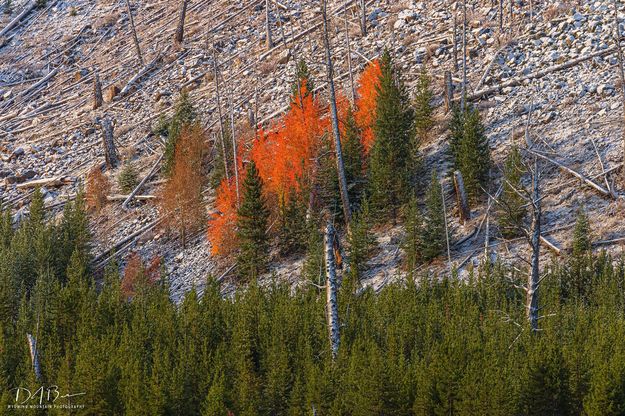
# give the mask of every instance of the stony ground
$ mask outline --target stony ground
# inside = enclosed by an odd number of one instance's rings
[[[215,85],[211,72],[213,57],[206,45],[215,43],[224,81],[237,121],[246,122],[249,112],[257,112],[259,121],[268,122],[286,107],[295,58],[304,57],[320,81],[324,73],[317,0],[281,0],[271,12],[275,48],[267,52],[264,42],[264,1],[190,1],[185,40],[181,46],[172,43],[180,2],[135,0],[130,2],[145,62],[155,64],[125,96],[113,96],[112,88],[122,88],[141,68],[131,38],[125,1],[102,0],[48,1],[46,8],[35,10],[0,40],[0,181],[0,198],[14,210],[17,218],[26,212],[31,189],[21,187],[24,182],[45,178],[62,177],[61,186],[45,187],[46,203],[56,214],[92,167],[103,162],[101,132],[95,123],[96,117],[110,117],[114,121],[116,142],[122,156],[133,159],[144,176],[163,150],[161,140],[150,132],[160,115],[169,114],[182,86],[188,88],[210,136],[216,125]],[[503,31],[499,31],[496,5],[489,2],[469,2],[468,61],[469,94],[530,74],[520,85],[502,88],[478,99],[495,161],[493,194],[499,185],[500,166],[512,143],[526,144],[526,127],[531,141],[553,159],[607,187],[601,164],[610,172],[607,183],[619,193],[623,121],[616,53],[601,53],[614,47],[614,15],[610,2],[537,2],[531,15],[528,2],[515,2],[512,18],[506,8]],[[435,103],[442,103],[444,70],[454,71],[453,46],[453,10],[446,1],[372,1],[367,2],[369,33],[362,37],[352,2],[329,2],[332,20],[332,42],[340,88],[348,88],[345,27],[350,29],[353,65],[360,68],[388,47],[396,55],[408,86],[412,87],[424,62],[434,77]],[[177,298],[194,285],[201,290],[206,274],[223,277],[225,292],[233,289],[228,277],[229,261],[211,258],[204,232],[194,237],[185,249],[158,227],[148,228],[159,216],[151,203],[135,202],[127,212],[113,202],[92,222],[96,243],[92,251],[102,265],[110,248],[143,228],[148,229],[117,249],[122,254],[132,248],[147,258],[162,255],[170,275],[173,296]],[[595,241],[625,236],[622,199],[605,197],[545,160],[544,168],[544,229],[555,230],[546,237],[563,250],[568,247],[576,209],[583,204],[590,213]],[[451,261],[465,273],[467,266],[483,259],[487,202],[473,209],[472,218],[465,226],[458,223],[451,183],[445,178],[451,233]],[[399,227],[376,229],[378,242],[365,283],[377,287],[402,276]],[[440,106],[436,114],[439,125],[423,148],[425,167],[449,171],[444,125],[448,116]],[[489,221],[491,254],[508,260],[527,256],[524,241],[500,241],[493,220]],[[275,275],[296,283],[302,259],[290,259],[274,265]],[[105,88],[105,106],[92,110],[93,77],[96,70]],[[592,54],[596,56],[570,68],[534,78],[532,74]],[[11,13],[0,15],[1,29],[23,9],[27,2],[14,0]],[[142,194],[156,194],[160,183],[158,177],[144,187]],[[449,268],[445,258],[422,269],[444,270]],[[619,12],[620,32],[624,34],[625,8]],[[605,245],[607,249],[620,253],[620,245]],[[455,71],[454,82],[459,83],[462,71]],[[212,191],[206,191],[209,210]]]

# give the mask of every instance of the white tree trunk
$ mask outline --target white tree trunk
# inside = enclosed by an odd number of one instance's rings
[[[462,175],[460,171],[456,170],[454,173],[454,184],[458,207],[460,220],[464,225],[470,218],[470,211],[467,194],[466,192]]]
[[[330,94],[330,105],[336,157],[337,169],[339,183],[340,193],[345,221],[348,227],[351,220],[351,210],[348,193],[343,160],[339,125],[334,82],[332,58],[329,41],[326,8],[326,0],[323,0],[322,5],[323,31],[323,40],[326,52],[326,57],[327,75]]]
[[[541,231],[541,213],[540,180],[540,174],[537,167],[537,160],[535,156],[534,161],[534,170],[532,180],[532,198],[531,202],[532,212],[532,220],[529,237],[532,252],[531,257],[531,270],[528,279],[526,297],[526,311],[531,330],[535,332],[538,328],[538,315],[539,311],[538,304],[538,283],[540,279],[539,274],[540,249]]]
[[[265,0],[265,18],[266,28],[265,26],[266,32],[266,44],[267,50],[270,50],[274,46],[273,44],[271,28],[270,21],[270,9],[269,0]]]
[[[218,113],[219,121],[220,142],[222,151],[222,155],[224,163],[225,175],[226,178],[229,182],[229,172],[227,158],[227,154],[225,148],[225,132],[223,122],[223,116],[221,106],[220,94],[219,73],[217,58],[216,54],[213,48],[213,58],[214,76],[216,92],[216,101]]]
[[[326,312],[330,343],[333,359],[337,357],[340,340],[340,329],[338,311],[337,292],[338,288],[336,271],[336,267],[334,255],[334,241],[336,237],[335,229],[330,221],[327,222],[324,238],[325,261],[326,277]]]
[[[137,56],[142,67],[144,63],[143,57],[141,51],[139,42],[134,23],[134,21],[129,0],[126,0],[127,10],[131,27],[131,29],[136,50],[137,54]]]
[[[30,334],[27,334],[27,339],[29,347],[31,358],[34,373],[37,380],[41,380],[41,371],[37,347],[37,341],[35,337]]]

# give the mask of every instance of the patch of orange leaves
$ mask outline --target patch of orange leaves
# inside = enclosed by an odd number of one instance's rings
[[[376,113],[376,106],[378,93],[377,89],[380,83],[381,71],[380,62],[376,59],[369,64],[362,73],[359,80],[359,86],[357,92],[358,97],[356,105],[357,109],[354,115],[357,123],[362,131],[362,142],[366,153],[368,153],[374,143],[373,125],[375,121]]]

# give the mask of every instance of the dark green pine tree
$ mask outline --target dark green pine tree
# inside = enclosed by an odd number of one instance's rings
[[[321,285],[323,281],[324,267],[323,238],[321,233],[315,225],[315,221],[309,221],[307,225],[308,235],[306,246],[306,256],[304,262],[302,274],[304,279],[315,284]]]
[[[381,75],[376,106],[376,117],[373,129],[375,140],[370,152],[369,167],[369,180],[372,211],[381,218],[390,216],[394,221],[397,217],[397,212],[409,194],[411,175],[416,165],[414,143],[414,128],[415,114],[401,80],[399,72],[395,69],[389,52],[385,51],[381,61]]]
[[[573,236],[572,253],[573,257],[579,259],[587,256],[591,253],[592,249],[591,232],[589,220],[584,207],[580,207],[577,212],[577,216]]]
[[[347,186],[350,202],[356,208],[362,198],[365,188],[366,179],[364,169],[364,147],[361,140],[361,132],[355,119],[353,111],[350,106],[347,112],[345,123],[345,131],[343,143],[343,156]]]
[[[413,277],[417,266],[421,264],[422,260],[422,255],[423,243],[422,239],[423,235],[423,219],[419,210],[417,198],[413,195],[404,209],[405,223],[405,235],[402,246],[405,254],[405,265],[410,276]]]
[[[488,173],[491,166],[490,150],[488,144],[488,139],[478,110],[474,107],[469,105],[464,111],[455,107],[452,111],[452,118],[449,125],[450,133],[450,148],[454,162],[454,167],[462,173],[466,189],[469,197],[475,200],[480,194],[481,190],[481,186],[485,185],[488,179]]]
[[[125,162],[123,167],[117,179],[118,185],[122,192],[128,194],[134,190],[138,183],[138,174],[134,166],[130,160]]]
[[[416,134],[415,138],[421,142],[427,139],[428,134],[434,123],[433,116],[432,118],[433,109],[431,102],[433,98],[433,94],[431,88],[431,80],[424,65],[421,70],[416,88],[415,99],[415,124]]]
[[[522,235],[523,223],[527,211],[524,200],[519,193],[522,189],[521,179],[525,172],[518,147],[514,146],[508,155],[505,162],[503,172],[503,187],[501,195],[498,200],[497,209],[497,215],[500,231],[504,238],[510,239]]]
[[[355,214],[350,226],[350,233],[348,237],[349,247],[349,263],[350,267],[349,274],[353,282],[359,282],[366,268],[366,263],[369,257],[371,251],[375,243],[374,237],[370,230],[371,226],[371,221],[368,201],[365,199],[359,212]]]
[[[296,64],[294,78],[291,88],[291,94],[294,99],[292,103],[293,104],[301,107],[303,99],[313,93],[315,86],[308,67],[306,63],[302,58]]]
[[[301,252],[305,249],[307,233],[305,215],[306,209],[299,196],[292,191],[287,197],[283,198],[280,204],[280,215],[281,225],[279,239],[280,250],[282,255],[288,255]]]
[[[195,121],[197,117],[197,114],[195,109],[191,102],[187,91],[183,90],[180,95],[178,102],[176,103],[174,115],[167,125],[167,140],[165,148],[165,154],[163,164],[163,172],[168,176],[173,166],[174,157],[177,141],[184,127],[189,125]]]
[[[241,276],[251,280],[255,279],[266,270],[268,259],[268,236],[267,232],[269,212],[263,194],[263,183],[255,164],[252,160],[247,167],[247,172],[243,187],[242,202],[238,211],[237,232],[240,243],[240,252],[238,258],[238,268]]]
[[[587,303],[590,299],[591,294],[593,290],[592,249],[591,232],[589,220],[584,208],[580,207],[577,212],[577,218],[573,234],[572,251],[571,256],[568,263],[570,272],[567,276],[563,276],[561,282],[562,295],[565,299],[571,297],[580,301]]]
[[[424,222],[423,233],[421,239],[422,243],[422,257],[425,261],[429,261],[437,257],[443,253],[446,244],[445,225],[445,214],[443,206],[443,197],[440,184],[436,170],[432,170],[431,181],[425,197],[426,209]]]

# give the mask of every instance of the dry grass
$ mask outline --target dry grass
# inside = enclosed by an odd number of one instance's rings
[[[570,13],[572,9],[572,5],[568,4],[561,3],[557,3],[550,6],[543,12],[543,17],[545,21],[551,21],[564,15]]]

